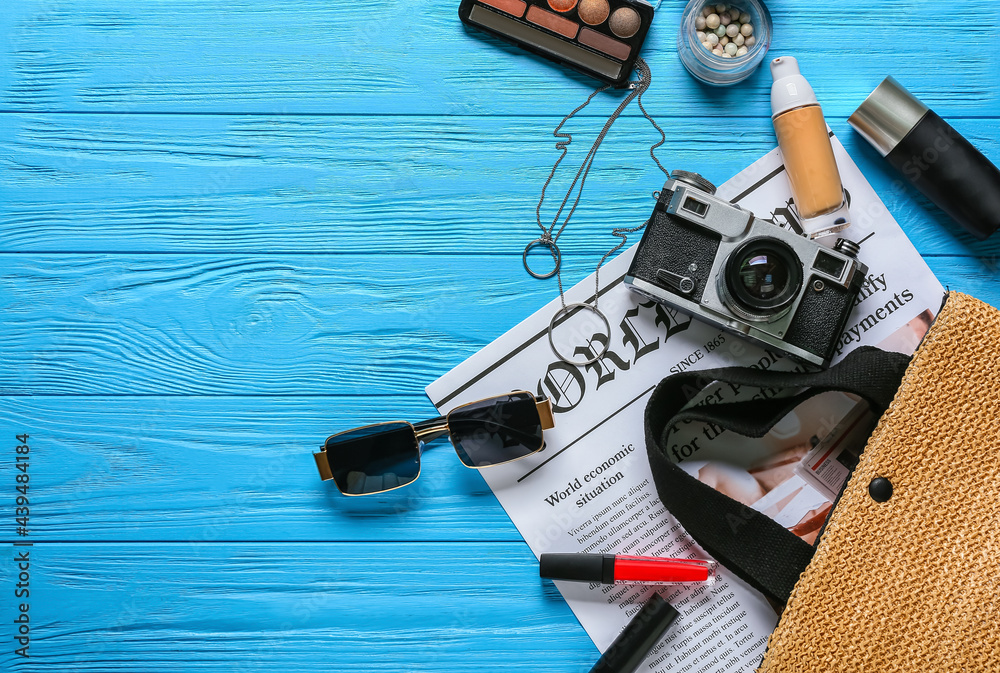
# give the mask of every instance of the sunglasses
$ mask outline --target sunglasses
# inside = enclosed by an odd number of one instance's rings
[[[332,479],[343,494],[351,496],[381,493],[411,484],[419,476],[421,451],[424,444],[447,434],[464,466],[476,469],[510,462],[541,451],[544,446],[543,430],[554,427],[550,400],[524,391],[516,392],[481,400],[457,407],[444,416],[413,424],[403,421],[381,423],[362,427],[331,435],[314,457],[321,477],[324,481]]]

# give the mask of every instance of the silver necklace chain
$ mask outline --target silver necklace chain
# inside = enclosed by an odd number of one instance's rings
[[[543,235],[528,244],[523,253],[523,265],[530,275],[537,278],[557,277],[560,299],[562,307],[553,317],[549,327],[549,340],[553,350],[560,359],[573,365],[584,365],[592,363],[604,355],[610,342],[609,337],[600,353],[584,361],[573,360],[564,356],[555,347],[552,332],[559,318],[578,308],[593,311],[604,323],[606,328],[610,330],[609,320],[598,309],[600,289],[599,272],[604,262],[626,244],[628,234],[642,230],[648,222],[634,227],[614,227],[611,235],[622,239],[617,245],[604,254],[595,269],[595,291],[593,304],[579,303],[567,305],[561,275],[561,254],[556,244],[581,200],[583,188],[598,149],[614,123],[632,101],[636,100],[642,114],[660,134],[660,140],[649,147],[649,154],[657,166],[664,174],[669,175],[656,156],[654,151],[665,142],[665,133],[643,106],[642,97],[651,84],[651,72],[645,61],[640,57],[635,60],[634,68],[639,78],[628,82],[630,91],[610,116],[583,161],[557,211],[550,227],[546,228],[541,222],[541,210],[546,191],[567,153],[572,140],[572,134],[562,131],[562,127],[593,100],[600,93],[609,89],[609,85],[599,87],[588,96],[587,100],[563,118],[553,131],[553,136],[558,139],[555,146],[561,152],[543,186],[536,210],[536,221]],[[537,246],[549,248],[555,266],[549,273],[539,274],[531,269],[527,261],[528,251]],[[559,221],[575,189],[576,196],[560,226]]]

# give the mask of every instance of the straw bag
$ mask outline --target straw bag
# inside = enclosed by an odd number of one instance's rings
[[[646,440],[653,475],[661,500],[695,539],[723,565],[774,600],[787,603],[759,669],[761,673],[1000,671],[1000,311],[967,296],[952,292],[913,358],[869,348],[858,349],[833,368],[812,375],[731,368],[684,374],[663,379],[646,407]],[[844,390],[861,396],[882,415],[815,548],[771,520],[690,477],[664,456],[672,425],[683,419],[706,419],[747,436],[762,436],[784,413],[810,395],[827,390]],[[700,408],[678,413],[691,390],[715,380],[778,388],[809,389],[790,399]]]

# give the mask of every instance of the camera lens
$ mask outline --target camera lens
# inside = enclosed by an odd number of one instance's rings
[[[787,308],[798,294],[803,276],[801,263],[789,246],[779,240],[770,238],[758,238],[744,242],[728,258],[724,275],[724,296],[732,309],[746,319],[756,321],[774,320]]]
[[[764,251],[748,256],[744,256],[737,270],[740,287],[751,299],[755,304],[773,301],[777,297],[787,288],[789,271],[783,260],[779,257]]]

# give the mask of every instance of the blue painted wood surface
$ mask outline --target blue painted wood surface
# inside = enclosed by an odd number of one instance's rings
[[[455,3],[295,0],[279,3],[229,1],[10,0],[0,13],[0,365],[0,664],[3,671],[349,671],[586,670],[598,654],[550,582],[539,582],[533,557],[483,482],[444,447],[426,452],[422,478],[410,488],[367,499],[346,499],[316,477],[310,453],[328,433],[379,420],[434,415],[421,389],[553,297],[556,284],[526,277],[520,250],[534,235],[538,192],[555,158],[550,129],[591,91],[593,82],[462,28]],[[774,1],[774,54],[796,54],[825,107],[829,123],[942,282],[1000,306],[1000,239],[976,243],[898,179],[848,127],[845,118],[885,75],[892,74],[1000,163],[1000,87],[989,45],[1000,30],[1000,8],[983,0],[812,3]],[[702,87],[684,73],[673,49],[682,3],[663,1],[644,51],[655,77],[644,102],[668,132],[659,155],[668,167],[693,169],[720,183],[775,145],[767,106],[770,76],[762,70],[731,90]],[[580,211],[562,239],[567,283],[583,278],[611,244],[610,225],[641,223],[662,177],[646,154],[656,135],[634,108],[620,120],[600,151]],[[15,434],[30,434],[30,660],[16,655],[17,569]],[[605,94],[570,126],[576,137],[568,167],[576,166],[621,94]]]

